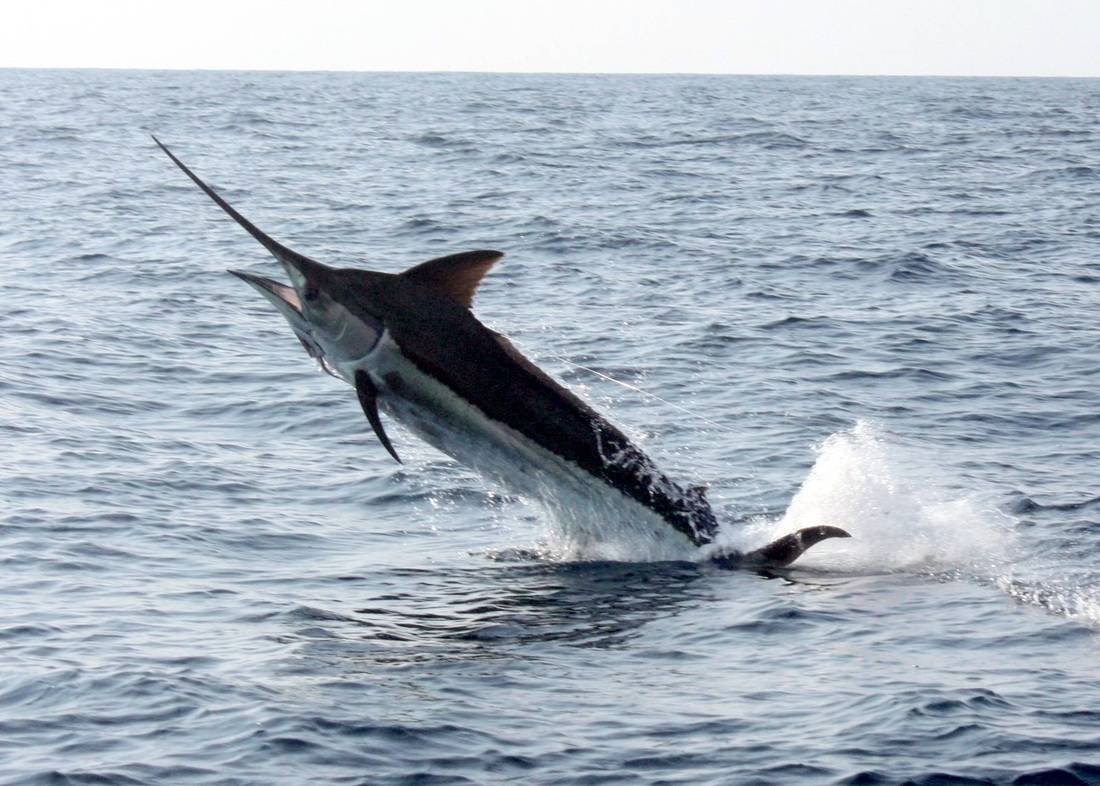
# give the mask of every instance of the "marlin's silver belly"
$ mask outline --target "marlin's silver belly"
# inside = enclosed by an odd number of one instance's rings
[[[379,403],[385,412],[432,446],[513,493],[539,501],[550,513],[557,538],[569,556],[593,559],[688,559],[696,550],[686,537],[670,527],[657,513],[512,428],[485,415],[482,411],[421,370],[405,357],[386,332],[366,357],[340,370],[354,376],[354,369],[366,370],[379,390]]]

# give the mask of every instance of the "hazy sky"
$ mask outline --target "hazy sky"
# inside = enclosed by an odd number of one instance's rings
[[[30,0],[5,0],[0,28],[0,66],[71,67],[606,72],[646,72],[1100,76],[1100,0],[454,0],[299,0],[285,3],[274,0]]]

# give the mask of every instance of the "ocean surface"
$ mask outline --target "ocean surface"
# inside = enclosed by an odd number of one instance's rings
[[[1100,772],[1100,80],[0,71],[0,784],[1098,784]],[[782,572],[722,571],[692,562],[596,561],[562,549],[553,517],[532,501],[509,496],[388,421],[403,467],[372,436],[351,388],[318,372],[278,314],[225,268],[282,277],[274,261],[191,184],[152,143],[153,132],[257,224],[290,246],[324,262],[394,272],[439,254],[483,247],[508,252],[479,291],[475,313],[627,431],[679,482],[708,484],[728,543],[749,548],[811,523],[844,527],[853,538],[823,543]]]

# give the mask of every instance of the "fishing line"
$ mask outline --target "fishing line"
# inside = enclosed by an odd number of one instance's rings
[[[551,357],[577,369],[590,373],[600,378],[657,401],[700,420],[713,427],[724,431],[726,427],[688,408],[670,401],[634,385],[617,379],[607,374],[572,361],[560,355],[547,354]]]

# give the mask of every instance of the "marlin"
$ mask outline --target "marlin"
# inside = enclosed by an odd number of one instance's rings
[[[626,535],[633,555],[642,552],[654,559],[689,559],[714,542],[720,526],[701,486],[685,487],[668,478],[627,435],[525,357],[507,338],[481,324],[470,308],[480,281],[504,254],[491,250],[473,250],[432,259],[397,274],[324,265],[277,242],[250,222],[154,137],[158,146],[202,191],[275,257],[291,281],[289,285],[239,270],[228,271],[257,289],[282,314],[305,349],[327,373],[354,386],[362,410],[375,435],[393,459],[402,461],[383,425],[380,410],[437,449],[516,494],[544,502],[566,523],[569,536],[578,552],[597,550],[602,538]],[[706,559],[721,567],[787,565],[820,540],[849,535],[834,526],[804,528],[752,552],[714,548]],[[626,520],[610,527],[607,519]]]

